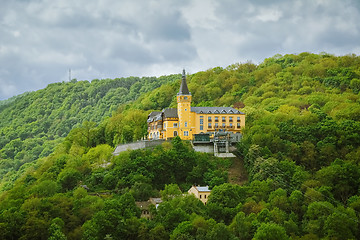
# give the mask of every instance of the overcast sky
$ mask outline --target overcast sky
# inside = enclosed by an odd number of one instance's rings
[[[337,55],[360,54],[360,0],[181,0],[59,0],[1,0],[0,15],[0,100],[28,91],[38,90],[54,82],[68,81],[70,68],[72,72],[72,78],[83,80],[136,76],[159,76],[181,72],[184,67],[189,74],[218,66],[225,67],[233,63],[251,61],[256,64],[276,54],[311,52],[317,53],[326,52]]]

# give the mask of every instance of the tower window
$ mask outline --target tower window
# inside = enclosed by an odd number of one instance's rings
[[[188,126],[187,122],[185,122],[184,125],[186,128]]]
[[[200,119],[200,124],[203,124],[203,119]]]
[[[186,111],[187,111],[186,107],[185,110]]]
[[[184,136],[189,136],[189,132],[188,131],[184,131]]]
[[[186,96],[183,98],[186,100],[189,98]]]
[[[178,126],[177,122],[176,124],[175,122],[173,125],[174,128],[177,128]]]

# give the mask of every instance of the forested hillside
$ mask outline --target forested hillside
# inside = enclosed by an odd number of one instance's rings
[[[1,113],[0,134],[1,138],[0,167],[3,174],[1,185],[3,191],[0,196],[0,239],[7,239],[360,239],[360,57],[355,55],[335,56],[328,54],[301,53],[297,55],[274,56],[257,65],[251,63],[235,64],[224,68],[218,67],[187,76],[188,85],[193,97],[193,106],[234,106],[246,113],[246,127],[236,153],[244,162],[249,178],[243,186],[228,183],[228,172],[232,160],[215,158],[206,154],[194,152],[188,143],[177,138],[152,150],[127,151],[114,158],[112,152],[116,144],[141,139],[146,132],[146,118],[149,111],[175,106],[180,75],[157,78],[102,80],[53,84],[42,90],[14,98],[0,105]],[[204,205],[192,195],[183,195],[194,183],[209,185],[212,189],[208,204]],[[164,202],[157,208],[149,208],[153,219],[140,218],[140,210],[134,201],[147,200],[150,196],[163,198]]]
[[[173,82],[178,79],[180,75],[172,75],[158,78],[154,77],[145,77],[141,78],[135,77],[112,79],[85,81],[78,81],[74,79],[70,82],[56,83],[48,85],[46,88],[35,92],[26,93],[1,102],[0,103],[0,180],[7,173],[14,174],[23,164],[31,162],[39,158],[47,156],[53,151],[55,146],[61,142],[73,128],[80,127],[82,123],[87,122],[88,125],[101,123],[106,118],[111,116],[113,112],[117,110],[120,105],[136,100],[141,95],[159,87],[164,84]]]

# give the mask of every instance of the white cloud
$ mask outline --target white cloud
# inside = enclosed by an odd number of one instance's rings
[[[279,21],[279,20],[282,16],[282,12],[276,8],[274,9],[262,8],[264,9],[260,9],[259,14],[255,16],[255,20],[258,20],[264,22],[275,22]]]

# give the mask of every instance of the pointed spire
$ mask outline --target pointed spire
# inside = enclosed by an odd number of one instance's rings
[[[185,69],[183,69],[182,78],[182,80],[180,88],[178,95],[191,95],[191,93],[190,93],[186,82],[186,78]]]

